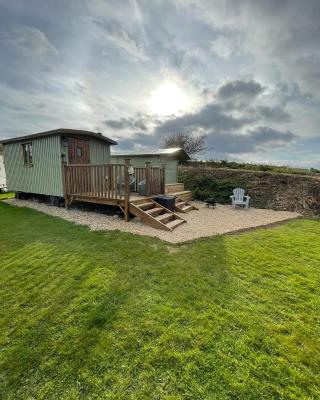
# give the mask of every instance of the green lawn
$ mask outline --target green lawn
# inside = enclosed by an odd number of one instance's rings
[[[7,399],[200,399],[320,399],[320,221],[296,220],[276,228],[252,231],[244,234],[217,237],[182,246],[173,246],[155,239],[117,232],[91,232],[87,229],[31,210],[0,204],[0,399]]]
[[[8,199],[16,197],[15,196],[15,194],[11,192],[6,192],[8,193],[0,193],[0,200]]]

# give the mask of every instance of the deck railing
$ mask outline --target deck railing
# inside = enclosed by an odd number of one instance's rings
[[[120,200],[124,199],[125,195],[125,165],[121,164],[107,164],[103,165],[65,165],[65,191],[68,196],[83,196],[100,198]]]
[[[146,163],[146,167],[134,167],[134,179],[135,177],[134,190],[135,192],[139,192],[139,183],[144,181],[146,186],[145,194],[149,196],[160,194],[164,194],[165,190],[165,183],[164,178],[165,176],[164,167],[151,167],[150,163]]]
[[[64,163],[63,167],[64,175],[64,194],[67,207],[73,198],[88,199],[102,199],[115,201],[124,206],[126,219],[129,213],[129,203],[131,191],[139,193],[139,183],[142,182],[145,186],[144,195],[149,196],[159,194],[163,194],[165,190],[165,172],[164,167],[152,167],[148,161],[145,168],[134,168],[134,184],[130,185],[130,178],[129,174],[130,160],[125,160],[125,164],[114,164],[92,165],[90,164],[68,165]]]

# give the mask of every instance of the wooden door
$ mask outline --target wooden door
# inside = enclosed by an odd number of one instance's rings
[[[90,164],[89,148],[89,144],[88,140],[72,137],[70,138],[69,139],[69,164]]]

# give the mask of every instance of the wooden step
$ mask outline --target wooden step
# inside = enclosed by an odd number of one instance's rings
[[[175,218],[175,214],[171,213],[164,213],[166,214],[161,214],[154,218],[158,221],[162,222],[163,224],[167,224],[167,222]]]
[[[145,203],[150,201],[150,198],[148,197],[142,197],[134,200],[130,200],[130,203],[137,205]]]
[[[170,184],[165,184],[165,192],[166,194],[170,194],[172,193],[184,191],[184,184],[182,183],[172,183]]]
[[[181,201],[181,198],[177,197],[176,199],[175,210],[179,212],[185,213],[189,212],[193,210],[198,210],[198,208],[191,204],[186,201]]]
[[[181,192],[177,192],[171,194],[181,201],[188,202],[192,200],[192,192],[190,191],[183,191]]]
[[[143,210],[148,210],[152,208],[154,208],[154,203],[152,202],[144,202],[146,203],[137,204],[138,207]]]
[[[163,207],[151,199],[147,199],[150,200],[147,202],[135,204],[135,201],[129,203],[129,207],[130,213],[138,217],[145,223],[155,228],[164,230],[171,231],[178,226],[186,221],[177,214]]]
[[[159,207],[156,207],[149,209],[145,211],[148,214],[153,216],[157,215],[162,212],[163,212],[163,208]]]
[[[194,210],[194,207],[192,205],[188,205],[184,207],[181,209],[185,212],[188,212]]]
[[[166,225],[168,227],[172,230],[185,222],[187,221],[180,219],[175,219],[173,220],[168,222]]]

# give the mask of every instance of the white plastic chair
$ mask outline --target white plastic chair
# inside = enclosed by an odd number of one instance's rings
[[[244,206],[247,210],[249,207],[249,203],[250,197],[243,194],[245,193],[244,189],[240,188],[235,188],[233,191],[233,195],[231,196],[230,197],[232,201],[232,208],[236,208],[236,206]]]

